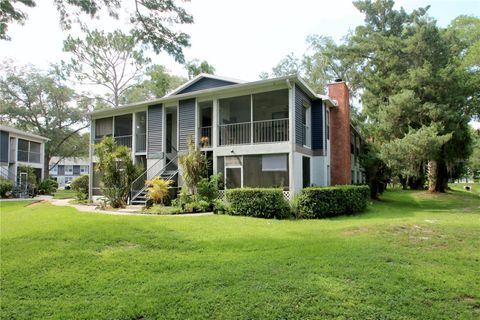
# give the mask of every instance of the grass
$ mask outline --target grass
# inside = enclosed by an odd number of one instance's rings
[[[71,190],[59,190],[61,189],[57,190],[53,196],[53,199],[71,199],[75,198],[75,191]]]
[[[381,200],[372,204],[366,213],[354,216],[315,221],[285,221],[226,216],[180,217],[136,216],[121,216],[81,213],[72,208],[51,206],[46,202],[26,207],[22,202],[1,202],[1,319],[314,319],[478,319],[480,314],[480,199],[477,193],[453,191],[445,195],[430,195],[424,192],[397,191],[385,193]]]

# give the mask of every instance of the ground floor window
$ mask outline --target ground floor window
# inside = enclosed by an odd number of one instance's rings
[[[224,173],[226,188],[254,187],[267,188],[273,187],[288,190],[289,186],[289,177],[288,154],[271,154],[267,155],[250,155],[222,157],[217,157],[217,173]]]
[[[305,156],[303,156],[302,158],[302,162],[303,180],[303,188],[309,187],[311,184],[310,175],[310,158]]]

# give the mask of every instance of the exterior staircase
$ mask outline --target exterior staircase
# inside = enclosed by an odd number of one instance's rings
[[[139,177],[132,182],[130,190],[130,195],[129,204],[134,205],[146,205],[147,202],[145,181],[151,179],[156,176],[158,176],[164,180],[171,180],[175,181],[178,180],[178,169],[177,162],[178,154],[176,149],[172,147],[174,152],[167,156],[167,164],[159,169],[159,166],[162,160],[161,158],[148,169],[143,172]]]
[[[131,201],[130,199],[130,204],[133,205],[141,205],[145,206],[147,202],[147,198],[146,197],[147,193],[146,188],[144,188],[134,196],[133,195]],[[178,173],[178,169],[174,170],[166,170],[159,174],[160,178],[164,180],[174,180],[176,176]]]

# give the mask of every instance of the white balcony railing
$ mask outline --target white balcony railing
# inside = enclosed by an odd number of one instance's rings
[[[114,140],[118,147],[119,146],[125,146],[129,148],[132,148],[132,135],[125,135],[121,136],[116,136],[115,135]],[[100,143],[103,139],[103,137],[101,138],[96,138],[95,140],[95,144],[96,144]]]
[[[274,120],[270,120],[247,122],[233,124],[219,125],[219,145],[233,145],[259,143],[268,143],[288,141],[289,137],[289,123],[288,119],[278,119]]]
[[[208,127],[202,127],[199,129],[199,133],[200,141],[202,147],[207,148],[211,147],[212,143],[212,127],[210,126],[206,126]]]
[[[136,136],[136,142],[135,151],[138,152],[145,152],[146,150],[146,134],[144,133],[137,133]]]
[[[288,119],[279,119],[275,120],[255,121],[254,120],[253,125],[254,143],[264,143],[277,142],[288,141],[289,137],[289,123]]]
[[[242,122],[244,123],[228,124],[219,126],[219,145],[230,145],[247,144],[251,143],[251,122]]]

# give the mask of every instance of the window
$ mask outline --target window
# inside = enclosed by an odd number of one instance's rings
[[[311,183],[310,180],[310,158],[308,157],[303,156],[302,159],[303,178],[303,188],[309,187]]]
[[[287,155],[265,155],[263,156],[262,157],[262,171],[287,171]]]
[[[41,149],[41,144],[39,143],[21,139],[18,139],[18,161],[28,162],[33,163],[40,163]]]
[[[329,135],[330,131],[330,115],[328,110],[326,110],[326,132],[327,140],[329,140],[330,134]]]
[[[18,142],[18,161],[28,162],[28,161],[29,141],[21,139],[19,139]]]
[[[262,187],[269,188],[273,187],[278,188],[288,189],[289,185],[288,156],[287,154],[273,154],[271,155],[249,155],[243,156],[243,183],[244,187]]]
[[[257,94],[252,95],[253,107],[253,121],[265,121],[277,119],[288,119],[288,90],[277,90],[279,91],[274,91]]]
[[[311,147],[311,106],[309,101],[304,100],[303,102],[302,115],[303,137],[303,145],[309,147]]]
[[[114,136],[118,137],[119,136],[128,136],[132,135],[132,114],[125,114],[127,115],[115,116],[114,119]]]
[[[95,137],[96,139],[100,139],[105,136],[111,136],[113,132],[113,119],[114,118],[111,117],[107,118],[99,119],[95,120]]]

